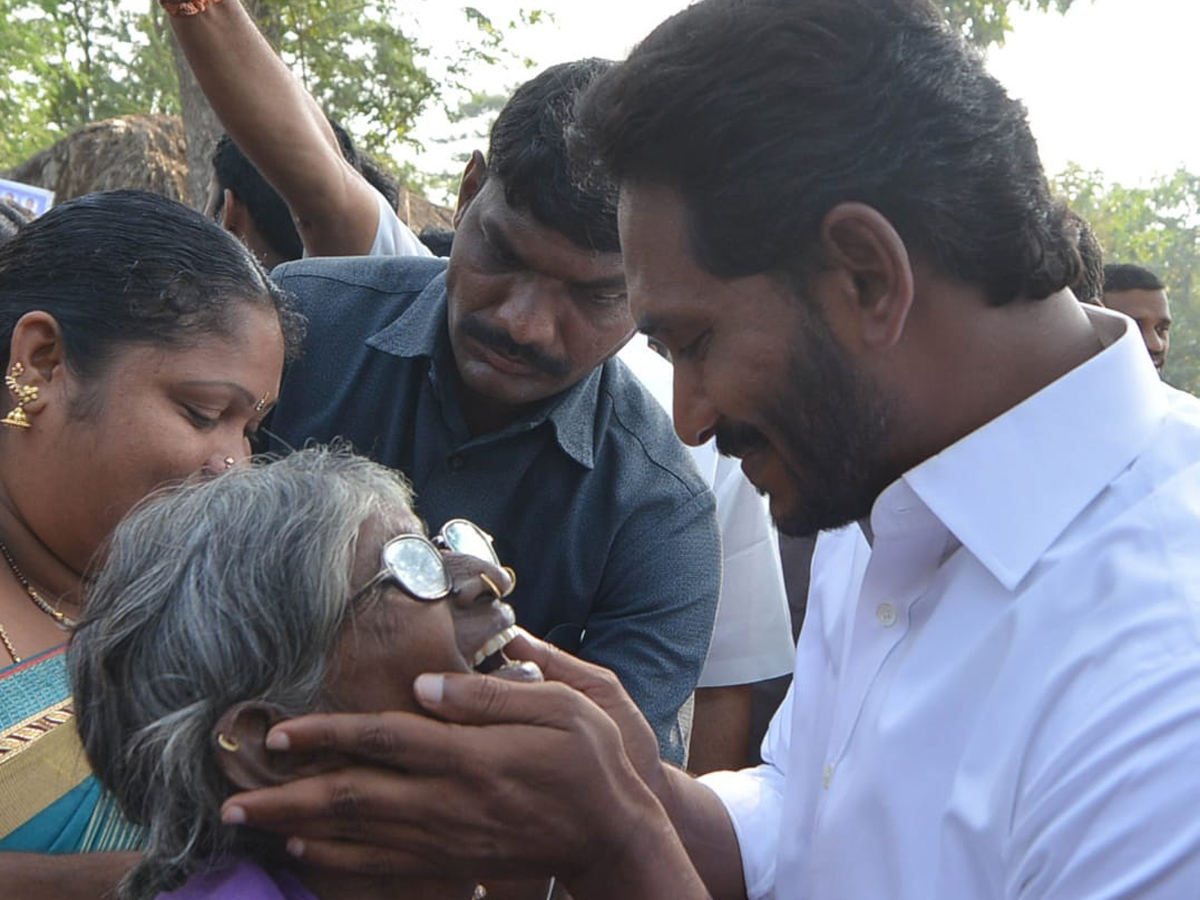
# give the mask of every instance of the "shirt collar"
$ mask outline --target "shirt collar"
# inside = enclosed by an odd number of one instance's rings
[[[906,473],[902,480],[964,546],[1008,589],[1013,589],[1072,521],[1144,449],[1166,412],[1166,396],[1140,335],[1126,318],[1091,306],[1085,310],[1106,348],[1013,408]],[[888,490],[879,498],[872,516],[891,505]]]
[[[367,339],[368,346],[400,358],[429,357],[436,366],[453,366],[453,355],[449,347],[445,277],[444,271],[434,278],[414,301],[394,320]],[[551,423],[556,441],[564,452],[587,469],[594,468],[594,428],[602,366],[598,367],[567,390],[537,406],[523,419],[498,432],[496,436],[528,431],[547,421]],[[448,399],[456,404],[456,399],[451,395]]]
[[[448,344],[447,323],[447,297],[444,270],[432,279],[413,302],[394,320],[367,339],[367,345],[400,358],[435,357],[442,344]]]

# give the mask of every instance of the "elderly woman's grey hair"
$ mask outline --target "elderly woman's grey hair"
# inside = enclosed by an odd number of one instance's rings
[[[208,861],[255,850],[249,832],[220,825],[219,808],[232,789],[216,763],[212,733],[220,715],[243,700],[270,703],[289,716],[318,708],[337,636],[350,615],[351,575],[359,529],[372,518],[389,527],[411,515],[411,491],[400,474],[341,450],[310,448],[269,464],[259,464],[205,481],[195,480],[147,499],[116,530],[87,593],[84,616],[70,644],[69,659],[80,737],[97,778],[116,798],[128,819],[148,829],[142,859],[119,886],[119,897],[140,900],[180,886]]]

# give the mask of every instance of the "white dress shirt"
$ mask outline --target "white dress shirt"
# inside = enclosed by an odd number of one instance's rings
[[[1087,308],[1106,349],[1029,399],[907,473],[880,496],[870,517],[871,544],[857,525],[821,537],[816,551],[808,612],[797,650],[794,685],[764,740],[765,765],[742,773],[717,773],[704,779],[728,808],[739,842],[749,897],[845,900],[1191,900],[1200,897],[1200,401],[1160,383],[1138,333],[1123,316]]]
[[[745,684],[785,675],[792,669],[795,653],[776,534],[764,501],[744,475],[737,460],[718,455],[713,440],[699,447],[689,447],[700,473],[714,491],[723,547],[723,577],[713,636],[698,688]],[[648,346],[645,336],[635,335],[620,351],[617,358],[627,365],[670,415],[672,411],[673,372],[670,363]]]

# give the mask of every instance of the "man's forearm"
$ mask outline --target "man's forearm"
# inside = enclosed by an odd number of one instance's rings
[[[273,50],[239,0],[224,0],[198,15],[171,17],[172,27],[195,76],[223,126],[245,154],[287,202],[310,254],[359,253],[367,251],[378,223],[378,202],[371,187],[343,158],[337,141],[320,107]],[[337,245],[324,246],[332,239]]]
[[[114,900],[116,885],[132,867],[138,858],[136,853],[41,854],[0,852],[0,884],[6,885],[4,896],[18,897],[22,900]]]
[[[711,895],[718,900],[744,900],[746,895],[738,841],[725,807],[713,791],[686,773],[663,763],[658,779],[652,779],[651,787],[666,811],[685,848]]]

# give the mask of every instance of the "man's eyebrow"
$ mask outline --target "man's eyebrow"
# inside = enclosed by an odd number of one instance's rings
[[[621,289],[626,288],[626,279],[623,273],[611,276],[606,276],[590,280],[572,281],[571,286],[576,289],[587,291]]]
[[[498,254],[518,264],[524,265],[525,261],[521,254],[517,251],[499,226],[483,217],[480,218],[480,227],[485,239]]]
[[[661,318],[653,314],[645,314],[638,320],[637,325],[638,330],[647,335],[655,335],[660,333],[664,330],[665,326]]]

